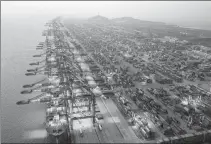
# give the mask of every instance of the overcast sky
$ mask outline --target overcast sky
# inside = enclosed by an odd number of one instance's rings
[[[207,22],[211,22],[211,1],[167,1],[13,1],[8,2],[4,1],[1,4],[1,13],[2,17],[24,17],[36,15],[48,15],[55,16],[68,14],[77,16],[82,17],[89,17],[99,14],[106,17],[110,18],[117,17],[130,16],[144,20],[155,21],[170,22],[188,21],[192,22],[199,21],[203,23]]]

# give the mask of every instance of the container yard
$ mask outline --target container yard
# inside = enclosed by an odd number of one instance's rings
[[[163,143],[193,143],[197,144],[211,141],[211,83],[210,79],[211,67],[210,63],[211,59],[210,55],[210,51],[203,47],[184,43],[178,39],[170,36],[161,38],[155,33],[151,31],[132,30],[117,23],[110,24],[95,22],[102,19],[100,15],[79,24],[75,24],[69,20],[58,17],[46,23],[46,30],[41,34],[45,37],[45,41],[38,44],[36,48],[41,54],[32,56],[36,61],[29,64],[31,68],[27,70],[26,76],[45,75],[44,79],[36,80],[30,84],[24,85],[21,94],[25,95],[37,92],[40,94],[30,99],[21,100],[17,102],[18,106],[34,103],[45,103],[47,106],[45,127],[49,137],[53,137],[56,143]]]

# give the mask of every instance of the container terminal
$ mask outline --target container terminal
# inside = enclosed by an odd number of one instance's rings
[[[46,30],[41,34],[46,38],[44,42],[40,42],[36,48],[41,54],[32,56],[38,61],[28,64],[35,68],[27,69],[26,76],[45,75],[44,79],[38,80],[31,84],[24,85],[21,94],[30,94],[34,92],[40,92],[40,94],[30,99],[17,101],[16,105],[22,105],[34,103],[43,103],[47,104],[45,125],[48,136],[55,140],[51,143],[162,143],[200,143],[211,142],[211,91],[202,87],[203,83],[196,83],[210,78],[211,68],[209,64],[211,60],[211,54],[208,52],[200,58],[203,53],[196,53],[200,46],[192,46],[188,49],[180,50],[183,45],[180,41],[175,42],[175,39],[169,37],[157,38],[153,32],[149,31],[147,34],[139,31],[132,32],[116,25],[99,24],[94,22],[79,24],[70,24],[59,17],[46,23]],[[138,43],[137,38],[144,37],[142,41]],[[99,19],[98,15],[95,19]],[[174,46],[174,50],[170,49]]]

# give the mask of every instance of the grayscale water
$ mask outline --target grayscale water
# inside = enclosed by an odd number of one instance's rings
[[[26,18],[2,18],[1,21],[1,127],[1,141],[4,143],[43,143],[47,141],[46,136],[47,135],[43,124],[45,121],[45,104],[34,104],[18,106],[16,103],[17,101],[29,98],[34,96],[37,94],[21,95],[19,91],[23,90],[22,86],[25,84],[29,84],[35,82],[39,80],[44,76],[29,77],[25,76],[26,70],[33,67],[30,67],[29,63],[37,60],[31,56],[40,53],[36,49],[37,42],[45,40],[41,34],[44,29],[44,24],[49,19],[41,20],[39,21],[32,17]]]

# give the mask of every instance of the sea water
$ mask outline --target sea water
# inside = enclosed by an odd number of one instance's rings
[[[47,134],[43,123],[45,122],[45,104],[16,105],[16,102],[20,100],[25,100],[34,96],[38,95],[40,93],[35,93],[31,94],[21,95],[19,91],[23,90],[22,86],[25,84],[30,84],[37,81],[41,80],[44,76],[33,76],[29,77],[25,76],[26,70],[34,67],[28,63],[39,61],[41,58],[34,58],[33,55],[40,53],[36,50],[36,46],[40,41],[44,41],[44,37],[42,35],[42,30],[44,30],[44,24],[49,19],[41,19],[33,17],[28,17],[26,18],[2,18],[1,21],[1,127],[1,141],[4,143],[43,143],[47,142]]]

